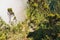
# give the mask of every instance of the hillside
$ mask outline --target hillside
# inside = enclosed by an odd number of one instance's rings
[[[20,22],[16,25],[10,25],[6,24],[0,17],[0,40],[60,40],[60,0],[28,0],[27,3],[26,14],[27,18],[24,20],[26,21]]]

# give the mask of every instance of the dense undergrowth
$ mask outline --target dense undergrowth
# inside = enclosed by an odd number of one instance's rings
[[[27,37],[28,38],[32,40],[60,40],[60,10],[59,12],[60,8],[60,1],[58,0],[28,0],[28,6],[29,4],[27,11],[27,17],[28,15],[27,19],[29,20],[29,26],[33,28],[35,31],[34,32],[30,32]]]
[[[60,40],[60,0],[28,0],[27,4],[28,4],[26,16],[27,14],[27,16],[26,20],[20,23],[20,22],[16,25],[10,25],[6,24],[0,17],[0,40]],[[31,31],[31,29],[32,29],[32,30]],[[32,31],[33,30],[35,31]]]
[[[24,39],[25,40],[26,38],[27,29],[26,31],[25,28],[24,27],[26,26],[27,28],[26,29],[28,28],[26,25],[27,24],[21,23],[16,24],[18,25],[12,25],[6,24],[0,17],[0,40],[23,40]]]

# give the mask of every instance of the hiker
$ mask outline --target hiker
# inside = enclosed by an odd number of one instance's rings
[[[9,8],[7,9],[9,18],[9,23],[16,21],[15,22],[17,21],[16,16],[15,17],[13,10],[12,12],[12,8]]]

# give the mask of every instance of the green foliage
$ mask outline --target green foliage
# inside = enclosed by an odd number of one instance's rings
[[[27,19],[21,23],[20,22],[16,25],[10,25],[6,24],[0,17],[0,40],[60,40],[60,1],[58,0],[28,0],[27,5],[28,3],[27,12]],[[29,32],[31,31],[31,27],[34,31],[33,32]],[[9,8],[8,11],[12,11],[13,10]]]
[[[29,22],[28,26],[31,27],[32,27],[36,30],[34,32],[30,32],[27,37],[29,38],[29,37],[34,39],[31,40],[59,40],[60,36],[58,38],[58,35],[60,35],[60,31],[59,32],[60,28],[60,23],[59,25],[60,19],[60,18],[59,14],[60,16],[59,11],[56,11],[60,9],[58,9],[60,6],[56,6],[59,5],[60,5],[58,2],[60,2],[59,0],[28,0],[28,6],[27,10],[28,8],[27,13],[28,14],[27,17],[29,21],[28,24]],[[30,25],[33,24],[35,26]],[[58,28],[59,28],[59,29],[58,30]],[[58,34],[58,33],[59,33],[59,34]]]
[[[23,25],[24,25],[26,24],[24,22],[22,23],[19,22],[17,25],[12,25],[6,24],[0,17],[0,40],[23,40],[25,38],[27,31],[23,32],[25,31],[21,31],[23,30]],[[28,29],[27,27],[26,29]],[[24,26],[24,27],[25,27],[26,26]]]

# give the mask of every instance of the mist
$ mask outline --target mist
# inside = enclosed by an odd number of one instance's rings
[[[7,10],[8,8],[12,8],[13,11],[18,21],[20,21],[20,22],[25,20],[26,16],[26,11],[25,13],[26,8],[27,0],[0,0],[0,16],[7,24],[9,22],[9,18],[7,14]]]

